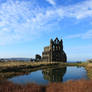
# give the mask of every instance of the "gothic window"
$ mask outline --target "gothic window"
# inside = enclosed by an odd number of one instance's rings
[[[59,43],[57,39],[56,40],[56,44],[58,44]]]
[[[55,50],[55,46],[53,44],[53,52]]]

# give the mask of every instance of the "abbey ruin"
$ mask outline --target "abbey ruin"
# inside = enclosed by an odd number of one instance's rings
[[[66,62],[67,61],[67,57],[63,49],[63,43],[62,39],[60,40],[57,38],[54,40],[51,39],[50,41],[50,45],[46,47],[44,47],[44,51],[42,53],[42,61],[49,61],[47,62],[51,61],[50,62],[56,61],[61,62]]]

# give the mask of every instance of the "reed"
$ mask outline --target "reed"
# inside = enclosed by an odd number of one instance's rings
[[[0,82],[0,92],[92,92],[92,80],[79,80],[77,81],[70,81],[63,83],[53,83],[49,84],[46,86],[34,84],[30,84],[22,85],[14,84],[11,82],[5,81],[7,82]]]

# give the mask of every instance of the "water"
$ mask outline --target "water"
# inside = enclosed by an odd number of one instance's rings
[[[40,70],[33,72],[29,73],[28,75],[24,75],[18,76],[8,79],[8,80],[14,82],[12,83],[22,84],[35,83],[40,84],[44,84],[45,85],[51,82],[65,82],[69,80],[75,80],[84,79],[88,79],[86,70],[84,69],[86,68],[80,67],[62,67],[64,68],[46,69]]]

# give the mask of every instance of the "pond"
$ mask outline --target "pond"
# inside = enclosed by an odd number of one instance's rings
[[[7,80],[14,82],[12,83],[22,84],[35,83],[39,84],[46,85],[51,82],[65,82],[69,80],[75,80],[84,79],[88,79],[87,73],[84,67],[65,67],[61,68],[53,68],[40,70],[33,72],[32,72],[27,75],[16,76],[12,78],[10,78]]]

